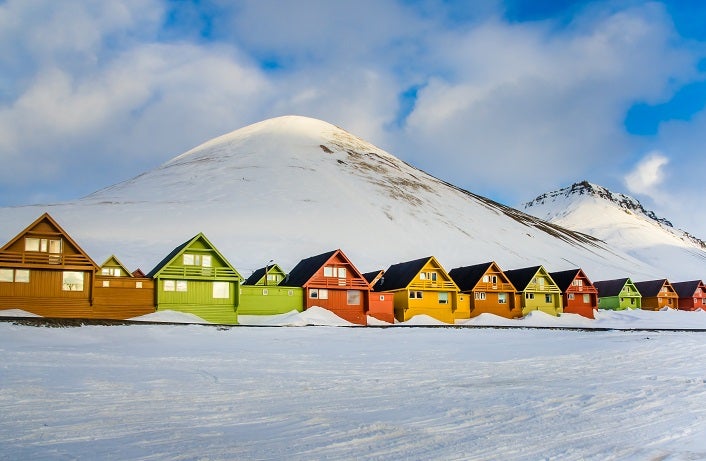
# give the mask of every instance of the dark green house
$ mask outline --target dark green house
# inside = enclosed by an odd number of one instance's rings
[[[147,276],[155,280],[155,304],[158,311],[171,310],[194,314],[209,322],[224,324],[237,324],[237,308],[239,301],[239,289],[242,278],[226,259],[201,232],[200,233],[188,241],[177,247],[154,268]]]
[[[240,302],[238,306],[238,315],[273,315],[286,313],[294,310],[302,312],[304,304],[304,291],[302,287],[280,286],[280,284],[286,284],[286,274],[276,263],[256,270],[240,287]]]

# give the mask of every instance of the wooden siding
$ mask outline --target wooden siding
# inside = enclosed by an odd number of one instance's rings
[[[293,310],[301,312],[304,306],[304,290],[300,287],[287,287],[255,285],[242,285],[240,288],[240,299],[237,309],[238,315],[273,315],[287,313]],[[266,290],[266,295],[262,290]]]
[[[390,323],[394,323],[394,297],[391,293],[373,292],[369,292],[368,311],[368,315],[385,322]]]
[[[503,291],[506,287],[504,286],[512,284],[498,284],[497,290],[475,290],[469,294],[471,310],[470,313],[471,317],[475,317],[483,313],[487,313],[500,316],[506,318],[517,318],[522,316],[521,304],[517,302],[517,297],[515,291]],[[500,294],[505,294],[506,303],[499,302]],[[485,299],[475,299],[483,297],[479,293],[485,293]]]
[[[209,322],[227,324],[237,324],[236,303],[239,286],[238,282],[224,282],[229,284],[229,298],[213,298],[213,281],[187,280],[187,291],[164,291],[164,280],[158,280],[158,310],[172,310],[194,314]]]
[[[92,272],[83,272],[83,291],[63,291],[63,271],[36,269],[30,269],[30,283],[12,282],[0,282],[0,309],[21,309],[44,317],[67,318],[92,318],[91,297],[91,286]]]
[[[155,312],[155,305],[154,280],[146,278],[105,276],[98,275],[94,284],[94,294],[93,317],[95,318],[123,320]]]
[[[305,294],[306,298],[305,303],[307,309],[313,307],[320,307],[331,311],[343,319],[356,324],[367,325],[366,308],[366,301],[369,288],[366,283],[367,290],[362,290],[358,288],[351,288],[360,292],[360,303],[348,305],[348,290],[336,288],[328,290],[328,299],[314,298],[310,298],[310,290],[320,288],[307,288]]]

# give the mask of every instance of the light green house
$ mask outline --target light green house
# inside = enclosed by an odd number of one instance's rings
[[[285,313],[295,310],[301,313],[304,305],[304,291],[302,287],[279,286],[286,280],[286,274],[276,263],[257,270],[240,286],[240,302],[238,308],[239,315],[273,315]]]
[[[506,270],[504,273],[518,291],[522,308],[522,314],[526,315],[535,310],[539,310],[549,314],[557,316],[563,313],[563,303],[561,291],[544,267],[540,265],[520,269],[510,270]]]
[[[237,308],[239,300],[239,288],[242,278],[226,259],[201,232],[200,233],[190,240],[177,247],[154,268],[147,276],[155,280],[155,303],[158,311],[171,310],[194,314],[209,322],[223,324],[237,324]]]
[[[594,282],[594,286],[598,291],[598,309],[620,310],[629,309],[640,309],[642,302],[642,296],[630,278],[617,279]]]

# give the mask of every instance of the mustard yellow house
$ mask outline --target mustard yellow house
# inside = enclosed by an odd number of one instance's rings
[[[526,315],[535,310],[539,310],[552,315],[559,316],[563,311],[563,303],[561,291],[544,267],[540,265],[520,269],[510,270],[506,270],[505,274],[517,291],[521,296],[522,314]]]
[[[408,320],[417,315],[427,315],[443,322],[454,324],[455,312],[464,306],[467,302],[465,294],[463,300],[459,300],[459,288],[444,269],[434,257],[430,256],[422,259],[395,264],[389,267],[380,280],[374,287],[374,291],[394,293],[394,311],[395,319],[402,322]],[[468,311],[467,305],[464,311]]]

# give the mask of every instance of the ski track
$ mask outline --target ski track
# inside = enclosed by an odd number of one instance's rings
[[[153,325],[117,327],[43,328],[0,323],[0,459],[143,459],[147,460],[240,459],[349,459],[580,460],[643,459],[689,460],[706,458],[706,366],[701,358],[706,354],[704,333],[656,332],[428,329],[357,329],[328,327],[215,329],[206,327]]]

